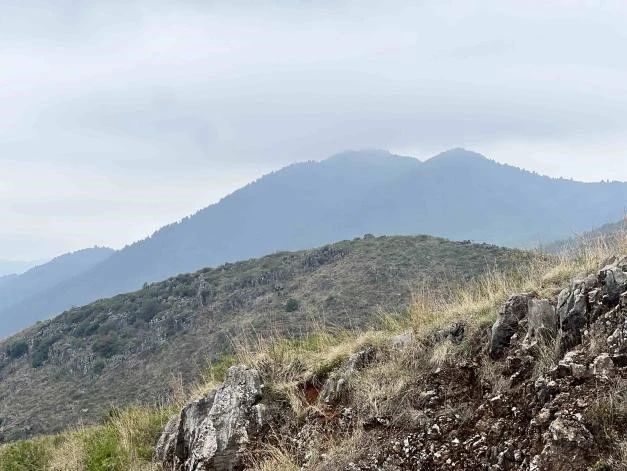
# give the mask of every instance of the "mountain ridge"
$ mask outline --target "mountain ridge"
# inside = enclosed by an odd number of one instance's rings
[[[46,263],[38,265],[19,275],[9,275],[5,277],[0,277],[0,310],[10,314],[2,316],[2,326],[0,330],[0,338],[9,333],[11,329],[17,330],[26,326],[28,319],[15,319],[10,315],[12,306],[40,293],[56,289],[62,283],[77,276],[103,261],[114,253],[113,249],[102,247],[93,247],[72,252],[58,256]]]
[[[529,247],[559,239],[621,217],[627,197],[627,183],[583,183],[547,177],[496,162],[476,153],[458,148],[440,154],[423,162],[384,151],[348,151],[318,162],[297,163],[267,174],[181,221],[165,226],[146,238],[127,246],[84,274],[14,306],[11,312],[0,310],[0,319],[10,315],[34,321],[96,299],[139,288],[143,283],[156,281],[177,274],[282,250],[298,250],[359,236],[365,233],[409,235],[425,233],[450,239],[483,241],[500,245]]]
[[[71,309],[51,320],[43,321],[0,343],[0,441],[59,430],[70,423],[99,420],[109,406],[140,402],[157,402],[169,393],[166,377],[174,370],[186,381],[198,376],[206,362],[219,360],[224,353],[229,353],[234,342],[283,334],[296,338],[319,327],[361,329],[376,321],[381,313],[402,312],[411,302],[412,294],[423,289],[439,291],[493,269],[506,269],[530,258],[527,253],[484,244],[471,244],[424,236],[375,237],[369,236],[297,252],[280,252],[260,258],[230,263],[146,285],[142,289]]]

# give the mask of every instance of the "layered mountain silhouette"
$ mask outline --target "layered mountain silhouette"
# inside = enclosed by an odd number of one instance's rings
[[[38,264],[36,262],[22,261],[4,260],[0,260],[0,283],[5,278],[10,277],[22,273],[27,270],[33,267]]]
[[[182,221],[164,227],[148,238],[126,247],[84,273],[0,311],[1,336],[11,332],[5,326],[25,326],[75,305],[85,304],[96,299],[139,288],[144,283],[226,262],[247,259],[278,251],[308,248],[369,233],[395,235],[427,234],[459,240],[467,239],[509,246],[527,247],[560,239],[620,219],[627,204],[627,183],[585,183],[546,177],[490,160],[479,154],[461,149],[453,149],[423,162],[377,150],[342,153],[323,161],[294,164],[263,177]]]
[[[34,267],[19,275],[8,275],[0,278],[0,311],[11,313],[13,306],[26,300],[48,292],[55,289],[60,284],[82,274],[102,262],[115,251],[109,248],[95,247],[59,256],[49,262]],[[0,337],[26,326],[38,319],[29,318],[22,319],[14,315],[6,315],[0,318]]]

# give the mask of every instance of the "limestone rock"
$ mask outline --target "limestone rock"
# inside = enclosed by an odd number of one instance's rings
[[[262,396],[263,384],[257,370],[240,365],[229,368],[224,384],[204,397],[185,406],[179,415],[170,420],[158,442],[156,455],[163,464],[165,469],[179,471],[222,470],[227,471],[240,469],[242,455],[250,439],[260,428],[261,410],[257,404]]]
[[[593,363],[593,372],[595,376],[608,377],[612,375],[615,369],[614,364],[611,357],[607,353],[603,353],[596,358]]]
[[[623,272],[624,264],[623,260],[620,261],[605,267],[599,272],[599,279],[603,287],[606,302],[610,303],[614,303],[618,301],[621,295],[627,287],[627,273]]]
[[[515,334],[520,321],[527,316],[529,300],[533,298],[533,294],[528,293],[526,294],[520,294],[510,297],[500,310],[497,319],[492,328],[492,333],[490,343],[490,354],[492,358],[498,358],[509,345],[511,337]]]
[[[592,443],[592,435],[583,424],[574,419],[559,417],[553,421],[549,427],[550,439],[556,444],[565,448],[576,448],[585,449],[590,447]]]
[[[559,319],[560,335],[560,345],[562,352],[581,343],[582,333],[588,324],[590,311],[589,306],[589,296],[591,289],[595,287],[590,278],[583,280],[574,281],[571,286],[560,293],[557,304],[557,315]]]
[[[528,300],[528,331],[523,343],[528,347],[536,343],[543,338],[552,338],[556,335],[558,324],[555,307],[551,305],[549,301],[545,299],[532,299]]]
[[[404,332],[404,333],[391,337],[390,341],[390,345],[393,349],[398,350],[403,350],[408,347],[412,343],[413,339],[413,332]]]

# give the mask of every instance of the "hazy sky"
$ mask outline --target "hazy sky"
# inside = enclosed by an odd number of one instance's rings
[[[120,247],[210,203],[261,174],[295,161],[324,158],[344,149],[383,148],[424,159],[450,147],[464,146],[498,160],[548,174],[591,180],[627,178],[627,3],[622,1],[554,2],[454,1],[274,1],[161,1],[1,0],[0,13],[0,259],[37,259],[96,244]]]

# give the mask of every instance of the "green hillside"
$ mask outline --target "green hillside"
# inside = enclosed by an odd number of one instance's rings
[[[113,407],[137,403],[158,403],[171,396],[174,384],[197,378],[210,362],[231,351],[234,341],[278,335],[301,336],[315,327],[359,329],[377,321],[380,314],[405,310],[413,295],[424,290],[446,292],[460,281],[469,280],[490,269],[507,267],[530,256],[524,253],[484,244],[478,245],[423,236],[411,237],[365,237],[312,250],[278,253],[258,259],[223,265],[144,286],[141,290],[70,310],[50,321],[42,322],[0,344],[0,441],[58,431],[72,424],[97,422]]]

